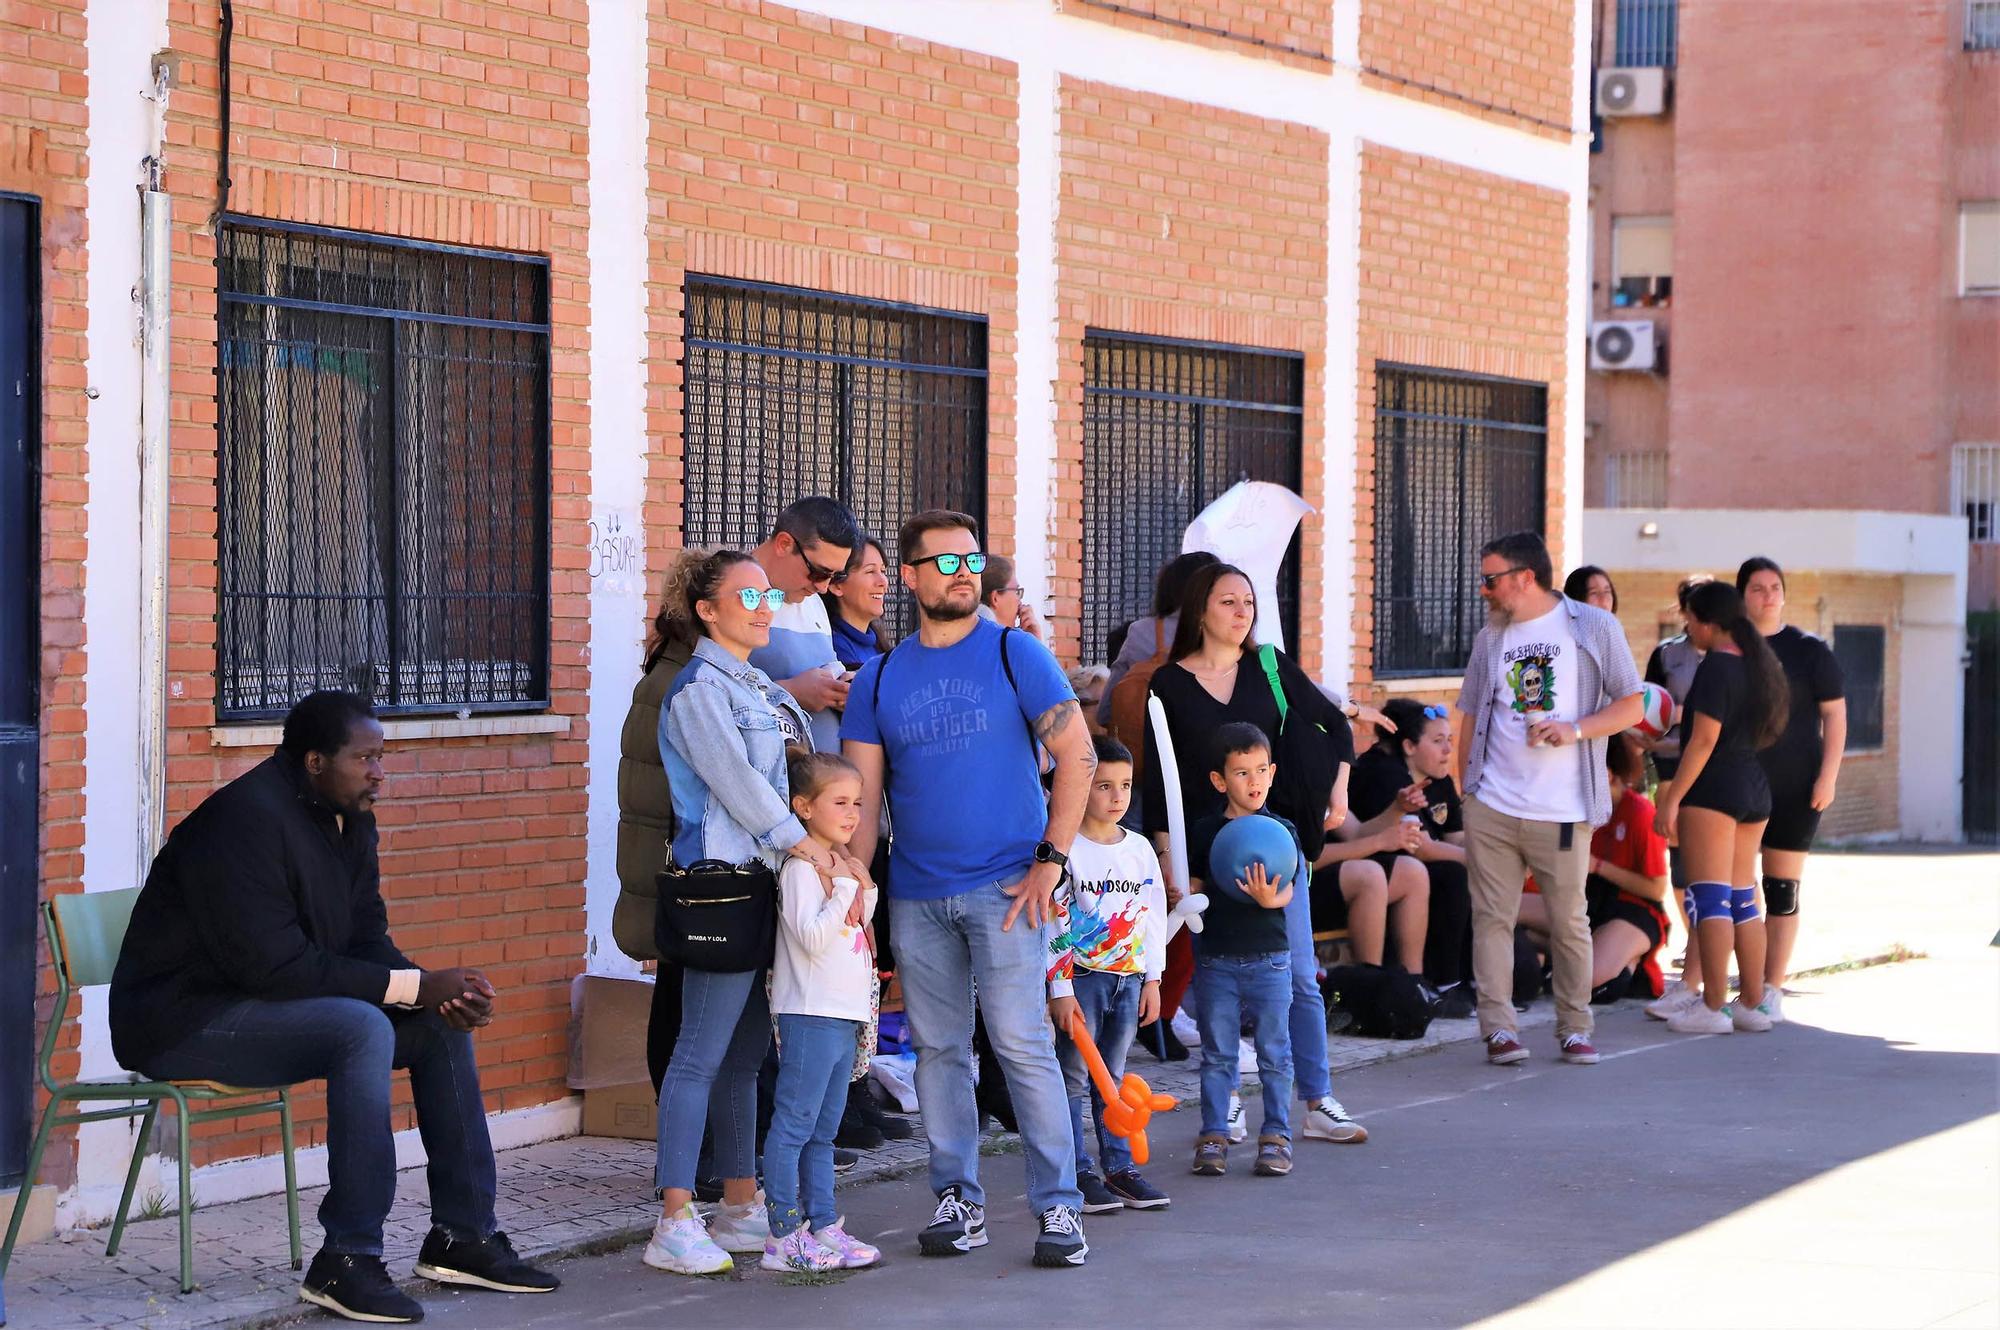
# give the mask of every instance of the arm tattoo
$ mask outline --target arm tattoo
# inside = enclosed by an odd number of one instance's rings
[[[1052,748],[1053,741],[1067,726],[1072,718],[1081,717],[1080,706],[1074,698],[1062,701],[1045,712],[1033,723],[1034,738],[1045,748]],[[1091,769],[1095,769],[1096,761],[1094,749],[1086,749],[1085,753]]]

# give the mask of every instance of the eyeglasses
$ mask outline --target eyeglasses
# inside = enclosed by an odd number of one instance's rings
[[[975,552],[970,554],[944,553],[906,561],[909,566],[918,567],[928,563],[934,564],[940,573],[947,576],[956,576],[962,567],[969,573],[982,574],[988,564],[988,557],[985,553]]]
[[[1426,720],[1442,720],[1448,717],[1447,707],[1433,704],[1424,706],[1422,714]]]
[[[1021,596],[1025,595],[1026,587],[1018,585],[1011,585],[998,588],[999,592]]]
[[[808,582],[816,585],[829,584],[845,579],[845,572],[822,568],[805,555],[804,548],[795,543],[795,550],[806,570]]]
[[[831,586],[836,587],[844,585],[850,578],[850,574],[844,571],[832,576],[829,580]]]
[[[737,593],[744,610],[755,611],[761,602],[766,608],[774,611],[782,607],[786,600],[786,593],[780,589],[772,588],[761,591],[753,588],[743,588]]]
[[[1483,573],[1478,575],[1478,579],[1482,587],[1488,591],[1492,590],[1500,579],[1521,571],[1527,571],[1526,567],[1516,565],[1498,572],[1489,574]]]

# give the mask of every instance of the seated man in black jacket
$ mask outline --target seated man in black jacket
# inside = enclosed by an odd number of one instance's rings
[[[114,1051],[122,1065],[159,1079],[206,1079],[250,1088],[326,1080],[329,1188],[318,1212],[325,1239],[302,1284],[301,1298],[353,1319],[387,1322],[421,1321],[422,1307],[393,1284],[382,1261],[383,1225],[395,1193],[395,1158],[390,1101],[392,1069],[408,1068],[421,1140],[427,1153],[433,1220],[415,1272],[436,1282],[512,1292],[548,1292],[560,1281],[519,1259],[495,1219],[496,1176],[469,1031],[489,1022],[495,990],[476,970],[422,970],[391,942],[379,882],[374,804],[382,783],[383,730],[367,701],[351,693],[315,692],[298,703],[286,718],[281,746],[274,755],[210,796],[176,827],[153,864],[135,909],[112,982],[110,1020]]]

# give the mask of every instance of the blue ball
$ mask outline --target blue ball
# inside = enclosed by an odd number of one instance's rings
[[[1236,884],[1248,878],[1251,864],[1262,862],[1270,882],[1278,886],[1290,883],[1299,869],[1299,849],[1291,831],[1276,819],[1259,814],[1231,819],[1218,834],[1210,850],[1207,881],[1210,888],[1240,902],[1254,903]]]

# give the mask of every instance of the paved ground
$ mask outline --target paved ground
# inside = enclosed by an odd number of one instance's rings
[[[1306,1280],[1233,1281],[1228,1303],[1293,1321],[1314,1307],[1388,1324],[1457,1322],[1513,1312],[1536,1324],[1645,1324],[1647,1320],[1817,1324],[1800,1315],[1678,1315],[1660,1299],[1662,1251],[1701,1262],[1714,1242],[1749,1250],[1741,1225],[1764,1225],[1762,1204],[1819,1215],[1879,1188],[1875,1175],[1954,1171],[1967,1156],[1992,1163],[1995,1032],[1962,1019],[1971,1008],[1997,1009],[1990,940],[2000,925],[2000,854],[1874,852],[1819,856],[1810,871],[1800,969],[1919,951],[1938,961],[1823,981],[1826,995],[1802,999],[1803,1027],[1769,1040],[1734,1039],[1661,1049],[1662,1030],[1630,1013],[1606,1018],[1603,1044],[1620,1055],[1594,1071],[1551,1067],[1542,1055],[1525,1076],[1485,1072],[1468,1046],[1413,1058],[1474,1037],[1473,1022],[1438,1022],[1421,1043],[1335,1039],[1340,1094],[1377,1129],[1377,1141],[1359,1149],[1308,1148],[1295,1178],[1277,1183],[1230,1177],[1193,1205],[1180,1156],[1192,1131],[1164,1130],[1157,1141],[1182,1204],[1171,1216],[1116,1216],[1091,1228],[1099,1262],[1077,1277],[1111,1314],[1132,1306],[1131,1276],[1140,1269],[1150,1291],[1186,1293],[1216,1231],[1247,1235],[1227,1264],[1282,1275],[1301,1261]],[[205,1207],[196,1215],[198,1291],[176,1292],[173,1221],[136,1222],[117,1261],[103,1259],[101,1229],[22,1247],[6,1278],[13,1327],[147,1326],[167,1330],[262,1324],[298,1316],[295,1273],[286,1266],[281,1197]],[[629,1247],[649,1226],[651,1144],[575,1138],[508,1152],[501,1159],[501,1217],[524,1251],[556,1254]],[[686,1300],[743,1325],[741,1296],[825,1297],[804,1310],[844,1319],[854,1312],[849,1289],[685,1288],[633,1276],[634,1252],[564,1265],[581,1288],[534,1304],[432,1297],[433,1321],[463,1325],[624,1323],[626,1311]],[[1044,1297],[1047,1276],[1024,1267],[1025,1222],[1001,1205],[993,1249],[947,1268],[911,1257],[861,1277],[894,1307],[900,1280],[971,1282],[968,1297],[1017,1286]],[[1941,1213],[1931,1198],[1883,1194],[1897,1216],[1877,1245],[1928,1287],[1960,1235],[1993,1239],[1992,1217],[1954,1211],[1936,1236],[1910,1221]],[[917,1141],[872,1154],[848,1186],[857,1225],[906,1226],[923,1217],[918,1186],[864,1183],[922,1160]],[[392,1268],[406,1270],[426,1227],[421,1169],[403,1173],[387,1240]],[[1738,1147],[1767,1162],[1737,1190],[1702,1168],[1692,1210],[1677,1208],[1701,1157],[1734,1158]],[[1726,1127],[1685,1159],[1675,1143],[1684,1124],[1745,1108],[1756,1123]],[[1580,1234],[1564,1262],[1521,1265],[1546,1233]],[[1492,1291],[1484,1302],[1431,1303],[1442,1268],[1455,1286]],[[1159,1088],[1191,1095],[1190,1077],[1137,1058]],[[1541,1056],[1552,1014],[1543,1003],[1525,1019]],[[1163,1260],[1134,1242],[1148,1227],[1175,1238]],[[1597,1311],[1602,1289],[1636,1282],[1613,1316]],[[1472,1148],[1481,1134],[1507,1132],[1513,1145],[1499,1156]],[[1147,1322],[1167,1325],[1182,1304],[1147,1298]],[[1019,1188],[1019,1161],[998,1159],[996,1191]],[[1608,1212],[1634,1222],[1608,1225],[1595,1208],[1598,1191],[1616,1194]],[[1986,1153],[1937,1132],[1959,1124]],[[755,1302],[756,1314],[790,1315],[790,1304]],[[303,1197],[310,1251],[317,1192]],[[1447,1241],[1454,1259],[1441,1266],[1434,1248]],[[1278,1294],[1334,1288],[1299,1301]],[[1808,1179],[1814,1191],[1778,1193]]]

